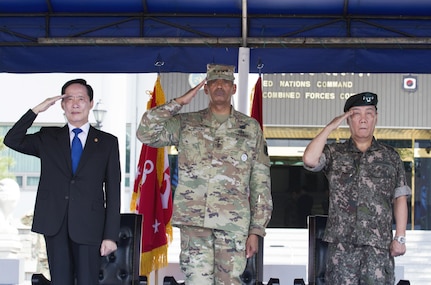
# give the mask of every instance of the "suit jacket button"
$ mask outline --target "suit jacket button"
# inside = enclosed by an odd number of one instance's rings
[[[75,180],[71,180],[71,182],[69,183],[74,184],[75,182]]]
[[[69,196],[65,196],[65,200],[68,200],[69,198]]]

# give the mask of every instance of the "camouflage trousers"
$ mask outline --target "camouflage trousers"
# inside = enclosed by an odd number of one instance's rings
[[[325,283],[333,285],[392,285],[395,283],[394,268],[394,258],[390,256],[390,249],[383,249],[364,245],[360,246],[342,243],[329,243],[327,256],[328,256],[325,278]]]
[[[185,276],[185,285],[241,285],[240,275],[244,272],[246,265],[245,247],[247,236],[242,233],[233,233],[220,230],[197,227],[185,226],[180,226],[181,238],[181,244],[180,263],[181,269]]]

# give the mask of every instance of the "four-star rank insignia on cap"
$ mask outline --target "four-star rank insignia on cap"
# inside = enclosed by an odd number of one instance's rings
[[[376,101],[376,97],[377,98],[375,94],[367,92],[368,93],[365,93],[362,97],[362,101],[363,99],[364,103],[368,104],[372,104],[375,99]]]
[[[376,94],[369,92],[364,92],[349,97],[346,102],[344,108],[344,112],[347,112],[351,107],[358,106],[365,106],[370,105],[377,106],[378,99],[377,94]]]

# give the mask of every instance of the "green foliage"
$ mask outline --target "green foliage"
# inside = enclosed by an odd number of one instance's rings
[[[6,147],[3,142],[3,137],[0,137],[0,180],[6,178],[10,178],[15,179],[15,176],[11,173],[9,171],[10,166],[12,166],[14,162],[14,161],[11,157],[5,156],[2,154],[4,153],[3,151]]]
[[[396,148],[396,150],[399,154],[402,160],[405,161],[414,161],[414,152],[413,148]]]

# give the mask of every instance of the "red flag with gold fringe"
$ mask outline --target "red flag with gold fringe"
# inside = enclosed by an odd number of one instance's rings
[[[263,113],[262,108],[263,110],[262,93],[262,80],[260,74],[259,77],[255,85],[254,89],[254,93],[252,102],[251,117],[255,118],[259,123],[261,127],[262,131],[263,129]]]
[[[142,239],[141,246],[140,275],[149,275],[152,271],[157,270],[168,265],[167,254],[168,246],[172,239],[172,227],[170,223],[172,215],[172,199],[169,162],[168,158],[167,147],[159,148],[154,148],[143,144],[141,148],[140,156],[137,168],[137,172],[134,183],[134,190],[131,201],[130,208],[132,212],[136,212],[143,215]],[[160,81],[160,75],[158,75],[151,98],[147,105],[147,110],[165,103],[165,96]]]

